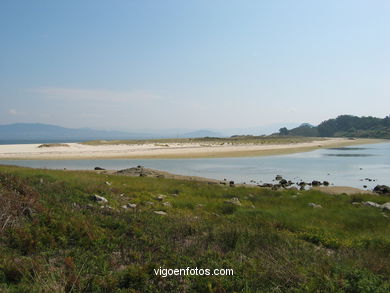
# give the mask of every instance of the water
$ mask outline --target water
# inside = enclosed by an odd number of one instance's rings
[[[97,166],[105,168],[118,170],[141,165],[147,167],[184,175],[199,176],[222,180],[225,179],[248,183],[252,180],[258,183],[272,182],[276,175],[281,175],[286,179],[295,182],[302,180],[307,181],[318,180],[322,181],[326,180],[337,186],[349,186],[361,188],[366,184],[368,189],[372,189],[375,185],[380,184],[390,185],[390,143],[382,143],[361,146],[340,148],[321,149],[309,152],[285,155],[262,157],[195,159],[118,159],[96,160],[0,160],[0,164],[17,165],[38,168],[61,169],[92,169]],[[366,178],[373,180],[369,182]]]

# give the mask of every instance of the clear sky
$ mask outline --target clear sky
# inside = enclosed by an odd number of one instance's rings
[[[39,122],[71,127],[90,127],[107,129],[218,128],[252,127],[282,122],[307,122],[315,124],[341,114],[347,114],[384,117],[390,113],[390,0],[268,0],[238,1],[220,0],[109,0],[65,0],[61,1],[45,0],[0,0],[0,124],[19,122]]]

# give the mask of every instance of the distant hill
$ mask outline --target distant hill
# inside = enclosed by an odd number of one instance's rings
[[[60,142],[81,141],[101,139],[135,139],[150,138],[151,134],[132,133],[117,131],[107,131],[84,128],[75,129],[62,127],[53,125],[44,124],[16,123],[18,124],[0,125],[0,143],[4,143],[43,142]]]
[[[159,133],[136,133],[121,131],[109,131],[84,128],[67,128],[54,125],[35,123],[15,123],[17,124],[0,125],[0,144],[34,143],[75,142],[94,140],[130,139],[147,139],[170,138],[174,137],[163,131]],[[210,130],[200,130],[198,131],[188,132],[181,135],[178,137],[185,138],[214,137],[221,137],[221,134]]]
[[[306,123],[303,124],[298,127],[288,130],[285,128],[280,129],[279,135],[305,136],[320,137],[349,137],[372,138],[383,138],[390,139],[390,116],[383,118],[378,118],[369,116],[367,117],[361,117],[350,115],[341,115],[336,118],[327,120],[322,122],[316,127]]]
[[[208,130],[200,130],[196,131],[190,132],[180,135],[180,138],[194,138],[211,137],[220,137],[224,136],[220,133]]]

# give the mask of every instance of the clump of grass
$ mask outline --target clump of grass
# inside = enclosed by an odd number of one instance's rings
[[[53,143],[49,144],[42,144],[37,147],[40,148],[45,148],[60,147],[69,147],[69,145],[68,144],[58,143]]]

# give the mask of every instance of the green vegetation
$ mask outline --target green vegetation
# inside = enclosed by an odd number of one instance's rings
[[[323,194],[317,191],[275,191],[254,187],[229,187],[221,185],[159,178],[114,176],[85,172],[45,170],[0,166],[0,292],[7,292],[386,292],[390,292],[390,213],[378,209],[350,203],[371,200],[381,204],[390,200],[384,196],[364,195],[355,196]],[[172,276],[165,278],[155,275],[153,270],[160,268],[225,268],[234,270],[234,276]],[[95,194],[108,198],[108,205],[100,204],[90,199]],[[167,195],[164,201],[170,202],[171,208],[155,198],[160,194]],[[138,204],[135,209],[124,209],[120,207],[128,203]],[[240,206],[225,202],[235,197],[241,202]],[[312,202],[324,208],[312,208],[307,205]],[[154,214],[155,210],[166,211],[166,215]]]
[[[289,130],[285,128],[281,128],[279,133],[280,135],[301,136],[314,137],[318,136],[323,137],[348,137],[371,138],[381,138],[390,139],[390,116],[385,117],[384,119],[373,117],[360,117],[349,115],[341,115],[334,119],[331,119],[324,121],[316,127],[306,124],[304,124],[296,128]]]

